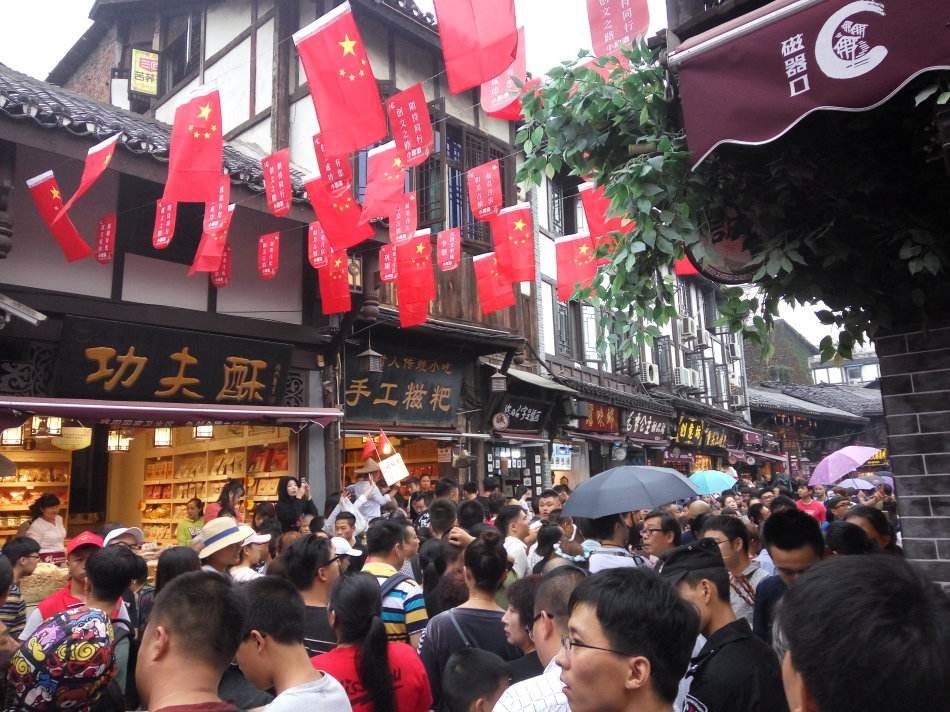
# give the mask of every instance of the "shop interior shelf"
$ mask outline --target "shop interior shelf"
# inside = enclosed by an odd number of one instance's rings
[[[64,489],[69,487],[68,482],[35,482],[29,481],[9,482],[5,481],[0,483],[0,487],[15,488],[46,488],[55,487]]]
[[[142,522],[143,525],[154,524],[172,524],[177,523],[178,519],[168,518],[156,518],[158,519],[143,518]]]
[[[290,475],[290,470],[282,470],[280,471],[249,472],[248,472],[246,477],[252,477],[258,479],[262,479],[280,477]]]
[[[277,495],[261,495],[259,496],[252,496],[249,498],[253,501],[275,502],[279,499]]]
[[[168,504],[174,501],[171,499],[145,499],[145,504]]]

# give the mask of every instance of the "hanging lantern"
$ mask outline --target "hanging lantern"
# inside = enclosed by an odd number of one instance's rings
[[[108,435],[107,448],[108,452],[129,452],[132,437],[126,431],[120,430],[110,430]]]
[[[4,445],[15,446],[23,445],[23,426],[19,427],[4,429],[0,435],[0,444]]]
[[[156,427],[153,432],[153,446],[156,448],[172,447],[172,429],[169,427]]]
[[[507,375],[497,370],[490,378],[490,387],[492,393],[505,393],[507,390]]]
[[[214,435],[214,426],[209,424],[204,425],[198,425],[194,427],[193,434],[194,439],[203,440],[212,439]]]
[[[384,356],[372,349],[371,340],[371,335],[368,335],[367,349],[357,356],[358,365],[363,373],[382,373],[384,364]]]
[[[62,418],[53,416],[34,416],[31,421],[31,433],[34,437],[47,438],[61,435],[62,431]]]

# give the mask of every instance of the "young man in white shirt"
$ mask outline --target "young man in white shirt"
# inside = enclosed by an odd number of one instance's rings
[[[305,614],[303,601],[292,584],[283,578],[264,577],[247,583],[240,591],[245,605],[241,642],[237,651],[237,661],[245,677],[259,689],[274,689],[277,697],[263,709],[267,712],[295,712],[302,709],[349,711],[351,707],[347,694],[340,683],[332,677],[315,669],[311,663],[302,638]]]
[[[529,533],[529,523],[528,516],[519,505],[510,505],[501,509],[496,519],[495,525],[505,537],[504,546],[512,563],[512,569],[519,578],[524,577],[529,572],[528,563],[526,539]]]
[[[702,536],[715,540],[718,545],[724,562],[729,572],[730,586],[730,603],[737,618],[744,618],[752,626],[755,603],[755,592],[759,583],[770,575],[761,566],[748,556],[749,534],[745,526],[737,517],[723,516],[716,516],[704,519]]]

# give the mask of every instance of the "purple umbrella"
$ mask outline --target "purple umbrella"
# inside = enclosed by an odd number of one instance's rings
[[[842,480],[835,485],[848,489],[863,490],[872,490],[876,488],[872,483],[867,480],[859,478],[851,478]]]
[[[862,466],[878,452],[878,448],[859,446],[848,446],[832,453],[824,458],[816,467],[809,480],[810,485],[822,484],[827,485],[832,485],[853,471]]]
[[[876,473],[858,476],[862,479],[866,480],[875,485],[887,484],[893,487],[894,485],[893,477],[888,473],[886,474],[882,472],[880,473]]]

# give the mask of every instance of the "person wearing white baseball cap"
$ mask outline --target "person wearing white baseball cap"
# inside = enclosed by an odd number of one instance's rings
[[[144,541],[144,534],[141,528],[135,527],[117,527],[106,534],[103,541],[103,547],[107,547],[111,545],[123,545],[133,549],[140,546]]]
[[[331,544],[336,557],[346,556],[353,557],[359,557],[364,553],[360,550],[353,548],[347,540],[341,537],[331,537]]]
[[[246,539],[256,533],[250,526],[240,525],[232,517],[218,517],[210,521],[202,528],[201,539],[203,546],[199,553],[199,557],[203,564],[202,570],[215,572],[226,576],[230,568],[237,565],[240,560],[241,547]]]
[[[257,572],[254,567],[258,565],[265,554],[267,545],[271,539],[271,533],[255,533],[245,539],[240,550],[240,560],[238,565],[231,568],[229,572],[233,580],[238,583],[246,583],[264,575]]]

